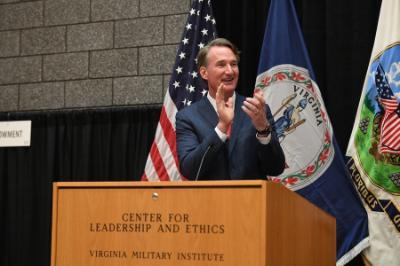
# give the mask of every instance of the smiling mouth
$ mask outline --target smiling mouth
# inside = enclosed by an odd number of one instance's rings
[[[222,82],[225,83],[232,83],[234,80],[233,76],[232,78],[227,79],[223,79]]]

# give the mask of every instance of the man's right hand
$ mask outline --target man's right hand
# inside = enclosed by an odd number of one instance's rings
[[[224,84],[222,83],[217,87],[216,98],[217,112],[219,117],[219,121],[217,125],[218,129],[222,132],[226,134],[230,125],[231,125],[234,115],[233,103],[233,99],[232,95],[230,96],[226,95],[225,88]]]

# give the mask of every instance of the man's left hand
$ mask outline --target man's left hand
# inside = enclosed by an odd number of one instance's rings
[[[265,102],[263,92],[261,89],[255,89],[253,97],[247,97],[242,106],[243,111],[249,116],[253,124],[257,131],[262,131],[269,127],[269,125],[268,121],[266,117],[266,113]]]

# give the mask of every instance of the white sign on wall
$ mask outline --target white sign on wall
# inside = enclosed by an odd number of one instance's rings
[[[0,122],[0,147],[11,147],[30,146],[31,134],[31,120],[27,121],[4,121]]]

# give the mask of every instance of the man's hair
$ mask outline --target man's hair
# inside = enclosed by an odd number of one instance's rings
[[[207,66],[208,63],[207,58],[208,53],[211,47],[216,47],[214,46],[222,47],[226,47],[230,48],[236,57],[236,58],[239,63],[240,57],[240,53],[236,46],[231,42],[228,40],[224,38],[216,38],[208,43],[207,45],[200,49],[197,55],[197,65],[199,69],[203,66]]]

